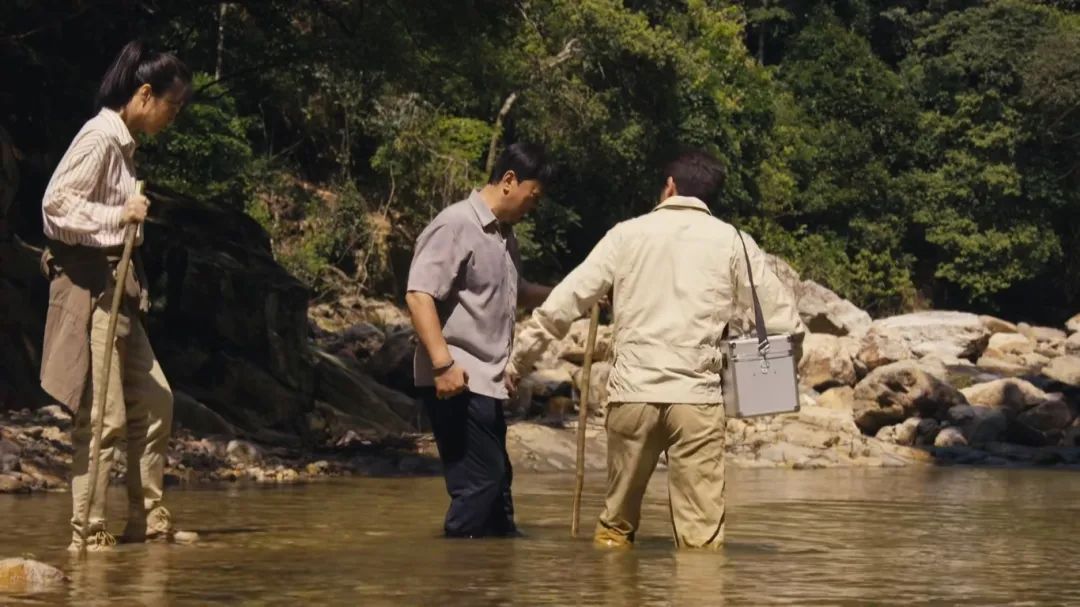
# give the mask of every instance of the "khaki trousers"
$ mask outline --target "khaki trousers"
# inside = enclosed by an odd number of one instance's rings
[[[717,549],[723,544],[725,519],[724,474],[725,415],[722,405],[611,403],[606,421],[608,440],[608,481],[605,508],[599,519],[595,534],[596,541],[617,545],[630,545],[639,526],[643,496],[662,451],[668,454],[669,496],[674,538],[679,547]]]
[[[114,457],[120,439],[127,438],[127,489],[129,501],[129,524],[145,525],[145,513],[157,506],[162,500],[164,467],[171,429],[173,402],[172,392],[140,322],[133,318],[126,336],[116,338],[111,359],[111,375],[105,404],[100,402],[98,391],[104,359],[109,312],[106,297],[95,309],[91,323],[91,377],[87,383],[87,392],[75,418],[72,438],[74,449],[72,486],[74,535],[78,536],[90,481],[96,483],[94,500],[90,508],[90,533],[104,528],[106,519],[106,491]],[[104,405],[104,419],[97,479],[89,479],[89,461],[93,436],[92,421]],[[124,333],[118,324],[117,336]]]

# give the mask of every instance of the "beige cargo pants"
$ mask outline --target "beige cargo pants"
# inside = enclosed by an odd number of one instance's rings
[[[129,501],[129,524],[145,525],[145,514],[157,506],[163,498],[164,467],[171,429],[173,406],[172,392],[140,322],[131,319],[129,329],[119,326],[111,360],[111,376],[105,404],[99,402],[98,386],[103,366],[109,313],[107,298],[94,309],[91,325],[91,373],[83,403],[76,415],[72,435],[74,454],[72,468],[73,536],[78,539],[83,509],[87,500],[89,482],[96,482],[94,500],[90,508],[88,534],[103,528],[106,520],[106,491],[114,457],[120,439],[127,438],[127,489]],[[103,404],[105,408],[98,475],[96,479],[89,479],[89,460],[93,438],[92,421]]]
[[[631,545],[639,525],[643,496],[661,453],[668,453],[669,496],[674,538],[678,547],[718,549],[723,543],[725,518],[724,483],[725,414],[722,405],[611,403],[606,421],[608,441],[608,479],[606,501],[594,535],[596,543],[616,546]]]

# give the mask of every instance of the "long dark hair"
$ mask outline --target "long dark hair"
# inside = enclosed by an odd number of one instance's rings
[[[142,84],[149,84],[155,96],[159,96],[178,87],[184,101],[190,96],[192,76],[190,69],[173,54],[150,51],[142,40],[133,40],[124,47],[106,72],[99,89],[96,100],[96,110],[106,107],[117,110],[126,105]]]

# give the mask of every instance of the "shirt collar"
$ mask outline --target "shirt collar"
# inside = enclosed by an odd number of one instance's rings
[[[657,210],[667,208],[683,208],[701,211],[712,215],[711,211],[706,204],[696,197],[672,196],[663,201],[652,210]]]
[[[480,194],[479,190],[474,190],[468,198],[470,205],[476,214],[481,226],[486,229],[497,223],[497,219]]]
[[[116,136],[121,147],[126,153],[130,153],[136,148],[137,144],[126,124],[117,112],[106,107],[101,109],[99,116],[103,118],[109,126],[110,132]]]

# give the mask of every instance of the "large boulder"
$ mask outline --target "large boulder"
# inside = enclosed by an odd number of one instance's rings
[[[996,333],[990,337],[984,355],[1004,360],[1020,361],[1024,355],[1033,353],[1036,348],[1036,342],[1027,336],[1019,333]]]
[[[899,332],[893,332],[881,327],[873,327],[862,337],[857,358],[869,372],[884,365],[914,358],[913,352],[907,342]]]
[[[1026,375],[1032,372],[1033,368],[1041,369],[1041,365],[1046,363],[1049,359],[1029,359],[1026,364],[1001,359],[994,356],[984,355],[977,360],[976,365],[979,369],[992,374],[1008,377],[1018,377]],[[1033,353],[1029,357],[1040,356]],[[1039,365],[1039,360],[1043,361]]]
[[[1067,355],[1053,359],[1042,371],[1043,375],[1059,382],[1073,386],[1080,386],[1080,356]]]
[[[853,339],[839,337],[829,334],[811,333],[805,336],[802,346],[803,355],[799,363],[800,380],[803,384],[816,390],[823,391],[835,386],[854,385],[857,379],[855,365],[853,360],[857,344]]]
[[[844,299],[825,287],[813,281],[807,280],[802,282],[797,293],[799,314],[811,333],[825,333],[840,336],[850,335],[858,337],[865,333],[871,325],[872,320],[869,314],[848,300]]]
[[[1026,380],[1014,378],[1006,378],[977,384],[964,388],[961,392],[968,401],[972,405],[1004,410],[1011,418],[1030,408],[1051,400],[1051,396]]]
[[[927,311],[901,315],[878,320],[873,323],[872,328],[881,328],[888,334],[904,341],[916,356],[921,357],[936,355],[943,359],[958,358],[974,360],[980,356],[987,345],[990,334],[977,315],[963,312],[945,311]]]
[[[867,434],[876,434],[881,427],[900,423],[909,417],[936,418],[941,419],[951,406],[968,404],[961,393],[938,377],[928,372],[916,361],[901,361],[876,369],[868,375],[855,387],[854,402],[855,420],[860,429]]]
[[[384,330],[385,340],[381,347],[362,363],[362,369],[380,382],[400,392],[409,393],[414,392],[413,358],[418,342],[414,329],[409,325],[390,325]]]
[[[979,318],[983,325],[991,334],[1004,333],[1017,333],[1019,330],[1017,325],[996,317],[985,315],[980,315]]]
[[[1048,446],[1058,444],[1071,424],[1077,417],[1076,411],[1061,397],[1048,400],[1025,411],[1018,416],[1015,423],[1010,426],[1008,438],[1013,442],[1037,446]]]
[[[382,433],[412,432],[418,430],[419,404],[415,399],[382,385],[346,359],[316,350],[316,372],[317,382],[315,392],[317,398],[337,410],[366,421],[370,429]]]
[[[196,436],[222,436],[233,437],[238,433],[237,428],[222,417],[220,414],[183,391],[174,391],[174,423],[190,431]]]
[[[1022,322],[1018,326],[1020,333],[1032,340],[1035,344],[1035,352],[1051,358],[1065,354],[1065,343],[1067,336],[1066,332],[1060,329],[1050,327],[1032,326]]]

